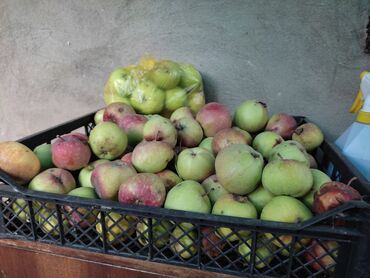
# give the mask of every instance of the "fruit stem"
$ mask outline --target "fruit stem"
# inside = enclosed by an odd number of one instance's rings
[[[349,186],[351,186],[352,182],[358,179],[357,177],[354,177],[350,179],[347,184]]]

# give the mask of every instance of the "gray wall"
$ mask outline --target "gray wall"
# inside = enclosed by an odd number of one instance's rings
[[[369,0],[333,0],[193,1],[60,1],[1,0],[0,5],[0,140],[13,140],[90,112],[103,106],[102,92],[105,81],[114,68],[136,62],[143,54],[152,54],[158,57],[193,63],[204,75],[208,99],[226,103],[231,110],[242,100],[256,98],[268,103],[271,113],[282,111],[307,116],[322,127],[330,139],[336,138],[355,118],[347,112],[359,88],[359,73],[368,67],[369,57],[363,54],[366,21],[368,16]]]

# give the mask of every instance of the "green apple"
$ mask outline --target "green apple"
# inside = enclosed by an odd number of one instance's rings
[[[178,133],[178,144],[179,146],[188,147],[197,147],[203,138],[203,131],[200,125],[195,119],[189,118],[182,118],[175,121],[174,122],[175,127]]]
[[[60,233],[60,227],[57,214],[57,210],[44,207],[35,213],[35,219],[37,224],[45,234],[50,235],[54,237],[58,237]],[[67,219],[62,215],[62,222],[64,231],[67,229],[68,223]]]
[[[83,187],[88,187],[93,188],[92,184],[91,183],[91,175],[96,166],[103,163],[110,161],[105,159],[101,159],[90,163],[89,165],[84,168],[80,170],[78,178],[79,182],[79,185]]]
[[[94,118],[95,125],[99,124],[99,123],[103,122],[103,118],[105,110],[106,109],[101,109],[99,110],[95,113]]]
[[[36,147],[33,152],[34,152],[40,161],[42,171],[43,170],[50,168],[55,167],[52,160],[52,155],[51,144],[44,143]]]
[[[193,180],[201,182],[209,176],[213,174],[215,170],[214,166],[215,160],[214,156],[208,151],[202,148],[196,147],[195,148],[183,149],[178,156],[176,162],[176,169],[179,176],[185,180]]]
[[[260,219],[263,220],[288,223],[301,223],[313,217],[312,213],[302,202],[295,198],[288,196],[276,196],[264,207],[261,213]],[[280,248],[282,247],[286,248],[282,252],[283,255],[288,255],[291,241],[293,237],[290,235],[282,235],[277,237],[281,240],[273,239],[272,243]],[[293,247],[297,250],[301,248],[301,245],[307,244],[310,240],[305,238],[302,238],[299,245],[298,243]],[[270,233],[266,233],[265,236],[269,239],[276,238],[277,236]]]
[[[173,187],[168,193],[165,202],[164,207],[170,209],[180,210],[187,211],[203,213],[210,213],[211,209],[211,203],[204,189],[197,181],[188,180],[180,183]]]
[[[262,181],[263,187],[275,195],[288,195],[294,197],[301,197],[308,193],[311,189],[313,185],[313,177],[311,172],[309,168],[303,163],[295,160],[290,160],[280,159],[268,163],[265,167],[263,171],[262,177]]]
[[[170,89],[165,91],[166,96],[165,103],[165,109],[172,112],[181,107],[185,106],[187,99],[187,93],[185,89],[178,87],[174,87],[176,88]]]
[[[203,106],[205,106],[206,102],[202,84],[199,84],[190,90],[190,93],[188,93],[187,105],[193,113],[196,113],[200,111]]]
[[[312,123],[306,123],[296,128],[292,135],[292,139],[302,144],[307,151],[311,151],[320,146],[323,141],[324,141],[324,137],[323,133],[320,128],[316,125]]]
[[[265,132],[260,133],[254,138],[253,143],[253,148],[263,155],[263,156],[267,160],[273,147],[283,142],[284,140],[281,136],[274,132],[269,131],[265,131]]]
[[[118,125],[112,122],[102,122],[94,127],[91,132],[89,138],[89,144],[94,154],[99,158],[103,159],[112,160],[122,155],[126,148],[128,143],[127,135]]]
[[[257,269],[261,269],[265,267],[271,262],[274,257],[273,254],[276,248],[268,240],[263,237],[262,237],[257,238],[257,239],[255,255],[255,266]],[[250,239],[245,243],[243,243],[239,245],[238,250],[239,253],[249,264],[251,260],[252,248],[252,239]]]
[[[158,141],[146,141],[144,140],[135,147],[133,151],[132,158],[132,162],[137,171],[143,173],[157,173],[162,171],[166,168],[168,163],[172,160],[175,154],[174,151],[170,145],[164,142]]]
[[[182,229],[182,228],[178,226],[173,231],[171,235],[170,242],[170,247],[172,251],[176,254],[178,254],[181,258],[186,259],[188,259],[192,257],[197,253],[197,249],[195,241],[197,238],[196,234],[194,230],[190,231],[186,236],[184,231],[187,231],[187,229]]]
[[[262,186],[259,186],[259,187],[249,194],[248,195],[249,200],[253,203],[259,213],[261,213],[261,212],[263,208],[268,202],[272,200],[272,198],[276,195],[274,195],[269,191]]]
[[[135,77],[132,73],[132,69],[129,67],[125,68],[118,68],[113,71],[110,76],[105,85],[104,90],[104,100],[107,105],[114,102],[122,102],[130,104],[130,100],[129,99],[133,92],[136,86],[136,82]]]
[[[220,196],[214,205],[212,210],[212,214],[239,217],[257,219],[257,211],[253,204],[249,201],[247,197],[237,195],[233,194],[225,194]],[[218,234],[229,241],[235,241],[241,238],[246,238],[250,233],[250,231],[244,230],[233,231],[231,228],[223,227],[217,229]]]
[[[71,173],[66,170],[58,168],[50,168],[40,173],[32,179],[30,183],[28,188],[31,190],[60,194],[66,194],[72,190],[76,187],[76,183],[74,178]]]
[[[156,84],[159,88],[167,90],[170,89],[175,88],[178,84],[180,80],[182,73],[182,71],[178,64],[172,61],[168,60],[161,60],[163,61],[158,61],[151,70],[147,73],[147,77]]]
[[[79,187],[72,190],[68,193],[68,195],[73,196],[85,198],[96,199],[98,198],[94,189],[89,187]]]
[[[142,114],[152,114],[159,113],[163,110],[165,103],[165,92],[157,87],[154,83],[148,80],[141,80],[133,92],[131,98],[130,97],[131,104],[136,111]]]
[[[227,194],[228,194],[228,191],[219,183],[217,178],[216,175],[211,175],[213,176],[210,176],[202,182],[202,186],[203,186],[213,206],[215,203],[222,195]]]
[[[11,206],[12,209],[17,218],[23,221],[29,221],[30,217],[29,206],[28,208],[28,203],[26,200],[19,198],[20,199],[15,199]]]
[[[122,215],[116,212],[110,212],[105,215],[106,236],[108,244],[114,245],[118,244],[123,241],[125,241],[128,237],[133,235],[135,231],[135,218],[131,216],[127,215]],[[100,235],[100,239],[103,240],[103,236],[102,238],[103,231],[101,223],[101,213],[99,213],[97,217],[96,226],[96,230]]]
[[[194,117],[190,108],[186,107],[181,107],[177,109],[171,114],[170,119],[173,123],[174,122],[180,119],[185,118],[189,118],[194,119]]]
[[[247,131],[253,133],[260,131],[264,128],[269,119],[267,108],[266,104],[255,100],[248,100],[241,103],[237,108],[234,115],[234,121],[235,125],[242,129]]]
[[[311,172],[313,177],[313,184],[312,188],[306,195],[302,197],[302,200],[305,205],[311,209],[312,209],[313,204],[314,200],[314,195],[321,187],[324,183],[332,181],[328,175],[321,171],[316,169],[310,169]]]
[[[222,149],[218,154],[215,161],[216,174],[220,183],[222,184],[225,189],[232,193],[243,195],[250,193],[257,187],[261,179],[264,162],[262,155],[249,146],[244,144],[234,144]]]
[[[191,88],[195,86],[196,85],[202,84],[202,79],[201,75],[198,70],[196,70],[194,66],[190,64],[184,64],[186,63],[182,64],[179,64],[180,67],[182,71],[182,75],[180,81],[180,87],[185,88]]]
[[[288,140],[281,143],[273,147],[270,151],[268,161],[269,159],[269,162],[280,159],[284,159],[295,160],[305,163],[309,168],[310,164],[310,161],[306,151],[302,145],[298,142],[292,140]]]
[[[152,232],[153,242],[156,247],[161,248],[167,245],[168,242],[170,238],[170,230],[172,226],[170,222],[168,220],[164,220],[158,221],[154,218],[152,221]],[[148,219],[143,219],[143,221],[138,223],[136,227],[136,235],[139,241],[143,246],[147,246],[149,243],[149,223]]]
[[[162,171],[156,174],[156,175],[160,177],[164,183],[166,189],[166,193],[167,192],[172,188],[179,183],[183,181],[177,174],[170,170],[166,169]]]
[[[212,145],[213,141],[213,137],[208,137],[204,139],[200,142],[199,147],[201,147],[209,151],[213,154]]]

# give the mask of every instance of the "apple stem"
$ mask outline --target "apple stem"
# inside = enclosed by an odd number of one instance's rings
[[[357,177],[354,177],[350,179],[347,184],[349,186],[351,186],[352,182],[358,179]]]

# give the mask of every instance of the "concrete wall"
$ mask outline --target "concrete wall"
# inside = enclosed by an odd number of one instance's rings
[[[0,140],[13,140],[90,112],[103,106],[102,92],[106,78],[115,67],[135,63],[144,54],[152,54],[158,57],[193,63],[204,75],[208,99],[226,103],[232,110],[241,100],[256,98],[268,103],[271,113],[280,111],[307,116],[322,127],[331,140],[340,134],[355,118],[347,112],[359,88],[359,73],[368,67],[369,58],[363,52],[366,21],[368,16],[369,0],[309,0],[171,1],[61,1],[1,0],[0,5]]]

